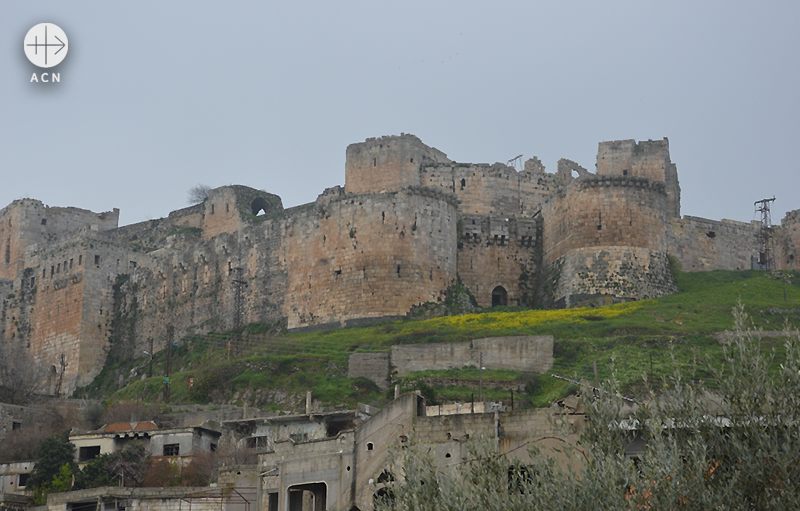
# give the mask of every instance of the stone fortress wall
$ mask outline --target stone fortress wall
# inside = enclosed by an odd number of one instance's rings
[[[642,299],[676,292],[666,254],[676,255],[686,271],[750,268],[758,249],[754,238],[761,224],[680,217],[680,194],[676,166],[670,161],[668,140],[640,142],[629,140],[599,143],[596,174],[565,158],[559,161],[556,173],[548,173],[537,158],[529,158],[521,172],[502,164],[457,163],[411,134],[370,139],[347,147],[346,186],[327,189],[312,203],[285,209],[279,196],[237,184],[213,189],[202,203],[175,211],[167,217],[118,228],[119,210],[99,214],[75,208],[53,208],[31,199],[16,200],[0,212],[0,340],[19,342],[56,374],[64,355],[63,394],[89,382],[100,370],[112,346],[126,356],[138,355],[153,339],[156,350],[164,346],[166,324],[175,326],[176,340],[187,334],[226,330],[234,326],[236,282],[240,281],[244,322],[283,322],[290,328],[313,328],[404,315],[417,303],[442,300],[448,287],[460,279],[481,305],[570,306],[597,301]],[[800,243],[800,211],[794,211],[773,229],[777,268],[797,268]]]

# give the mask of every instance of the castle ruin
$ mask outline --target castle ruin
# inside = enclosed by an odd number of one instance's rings
[[[163,346],[164,325],[174,325],[177,336],[230,329],[238,312],[241,322],[283,322],[290,329],[340,325],[406,315],[414,305],[442,300],[445,290],[459,279],[481,306],[510,305],[563,307],[660,297],[677,291],[667,255],[675,255],[685,271],[750,269],[758,253],[759,222],[716,221],[680,215],[680,191],[676,166],[670,161],[668,140],[600,142],[595,174],[568,159],[559,160],[556,173],[549,173],[535,156],[519,171],[502,164],[458,163],[409,134],[370,139],[348,146],[344,186],[327,189],[312,203],[285,209],[279,196],[237,184],[213,189],[202,203],[172,212],[165,218],[118,227],[119,210],[97,213],[75,208],[48,207],[34,199],[18,199],[0,211],[0,340],[22,343],[36,359],[52,367],[51,381],[62,380],[62,393],[87,384],[100,372],[113,342],[132,357],[149,348],[149,338]],[[800,212],[792,210],[773,231],[776,269],[796,269],[800,236]]]

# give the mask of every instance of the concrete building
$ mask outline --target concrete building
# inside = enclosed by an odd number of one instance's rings
[[[167,456],[186,461],[198,453],[216,451],[221,434],[220,425],[206,423],[206,425],[175,428],[159,428],[152,420],[132,423],[117,423],[106,425],[98,431],[80,434],[70,435],[70,440],[76,447],[76,463],[83,464],[102,454],[108,454],[118,451],[133,442],[141,442],[152,456]]]

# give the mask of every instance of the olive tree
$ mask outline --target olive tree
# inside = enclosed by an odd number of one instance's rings
[[[430,446],[418,444],[392,453],[393,472],[399,479],[385,486],[376,499],[376,510],[615,510],[800,509],[800,338],[787,330],[779,364],[776,352],[763,349],[759,332],[747,328],[742,306],[733,311],[736,325],[720,360],[708,360],[702,365],[711,377],[701,382],[688,378],[675,369],[672,375],[657,385],[645,379],[646,391],[632,411],[624,406],[619,386],[612,376],[601,392],[581,388],[581,399],[586,411],[587,425],[574,442],[564,443],[565,454],[581,463],[565,464],[556,462],[553,451],[530,449],[530,461],[523,463],[496,451],[493,443],[474,443],[471,458],[454,468],[439,468],[432,458]],[[635,435],[645,442],[645,455],[636,462],[625,456],[625,449]]]

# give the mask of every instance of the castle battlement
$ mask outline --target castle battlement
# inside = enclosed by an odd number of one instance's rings
[[[674,254],[688,271],[750,268],[760,224],[681,217],[677,167],[670,161],[668,140],[640,142],[625,140],[599,143],[596,174],[569,159],[559,159],[556,173],[549,173],[537,157],[528,158],[522,172],[503,164],[459,163],[410,134],[369,139],[346,147],[345,185],[326,189],[311,203],[284,209],[280,196],[238,184],[216,188],[199,204],[173,211],[167,217],[118,227],[119,210],[97,213],[76,208],[48,207],[35,199],[21,199],[0,210],[0,340],[23,343],[37,360],[54,368],[66,357],[63,393],[89,383],[100,370],[110,349],[129,357],[149,348],[148,338],[163,339],[165,325],[174,325],[177,336],[229,329],[236,325],[236,302],[242,303],[239,321],[281,323],[292,329],[317,328],[406,315],[415,304],[439,301],[458,279],[473,293],[479,305],[566,306],[657,297],[677,291],[666,254]],[[774,231],[777,268],[797,268],[800,243],[800,212],[792,211]]]

